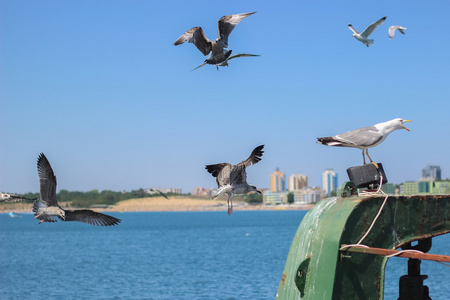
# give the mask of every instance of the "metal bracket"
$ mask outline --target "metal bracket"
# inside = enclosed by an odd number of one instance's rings
[[[358,195],[358,190],[355,184],[351,181],[346,181],[343,185],[341,197],[344,198],[345,198]]]

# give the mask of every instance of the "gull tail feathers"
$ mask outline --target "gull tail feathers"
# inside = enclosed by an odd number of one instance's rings
[[[329,146],[341,146],[342,144],[342,142],[338,140],[337,140],[333,137],[320,137],[322,138],[317,138],[317,143]]]

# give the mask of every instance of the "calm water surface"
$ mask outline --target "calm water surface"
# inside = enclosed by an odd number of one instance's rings
[[[123,222],[117,227],[97,227],[79,223],[37,224],[30,213],[18,218],[12,218],[0,213],[0,299],[274,299],[293,236],[306,211],[236,211],[231,218],[224,212],[171,212],[111,213]],[[426,282],[430,287],[432,299],[449,299],[450,269],[434,262],[422,262],[422,272],[431,276]],[[406,259],[390,259],[387,267],[385,299],[396,299],[398,295],[398,278],[406,273]],[[449,235],[433,239],[432,253],[448,254],[450,239]]]

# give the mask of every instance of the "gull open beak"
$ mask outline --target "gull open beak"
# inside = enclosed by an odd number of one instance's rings
[[[404,120],[403,123],[408,122],[412,122],[412,120]],[[411,130],[404,126],[402,127],[408,131],[409,131]]]

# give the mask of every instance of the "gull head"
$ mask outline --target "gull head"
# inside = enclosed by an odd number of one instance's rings
[[[61,209],[58,211],[58,213],[59,217],[63,219],[64,221],[65,219],[65,211]]]
[[[405,127],[403,123],[408,122],[412,122],[412,120],[404,120],[400,118],[395,120],[398,120],[400,123],[400,127],[403,129],[407,129],[405,130],[409,131],[411,130],[406,127],[406,125]]]
[[[406,129],[407,131],[411,131],[403,124],[407,122],[413,122],[410,120],[405,120],[401,118],[397,118],[387,122],[385,123],[391,123],[388,125],[389,124],[385,124],[389,126],[387,127],[391,127],[394,130],[402,129]]]
[[[401,118],[397,118],[392,120],[374,125],[383,136],[385,137],[390,133],[396,130],[405,129],[408,131],[410,131],[405,125],[404,127],[404,123],[409,122],[413,122],[410,120],[405,120]]]
[[[256,192],[260,194],[262,194],[261,191],[260,191],[255,187],[257,186],[249,185],[249,192],[255,191]]]

